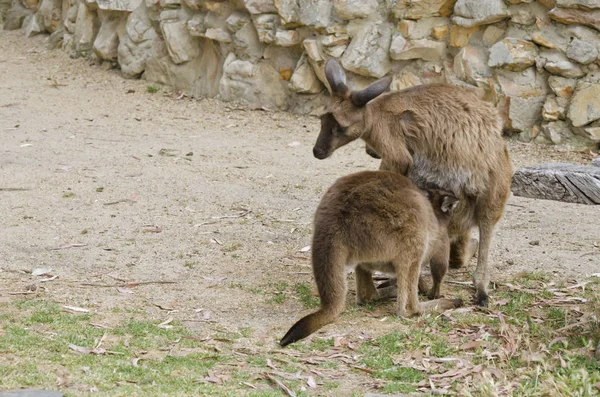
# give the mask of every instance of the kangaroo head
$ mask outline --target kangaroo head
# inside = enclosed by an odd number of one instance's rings
[[[450,218],[450,216],[459,203],[459,199],[453,193],[438,189],[428,188],[423,191],[425,195],[429,200],[433,208],[437,218],[441,220],[446,220]]]
[[[364,133],[364,115],[365,105],[371,100],[382,94],[391,84],[392,78],[388,76],[379,80],[362,90],[358,91],[350,91],[347,85],[345,72],[337,61],[329,58],[325,66],[325,75],[331,87],[332,95],[330,102],[321,118],[321,129],[313,150],[314,156],[318,159],[324,159],[328,157],[337,149],[359,138]]]

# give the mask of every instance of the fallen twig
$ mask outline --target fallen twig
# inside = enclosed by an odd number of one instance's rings
[[[0,188],[0,191],[28,191],[33,189],[27,188],[13,188],[10,187],[6,188]]]
[[[288,396],[292,397],[296,397],[296,393],[281,381],[276,378],[270,374],[268,373],[263,374],[270,380],[280,387]]]
[[[8,292],[9,295],[29,295],[36,294],[39,292],[33,291],[27,291],[25,292]]]
[[[104,287],[108,287],[112,288],[119,287],[130,287],[142,285],[155,284],[174,284],[178,281],[146,281],[142,282],[130,282],[119,284],[112,284],[90,283],[85,282],[78,284],[82,286]]]
[[[84,247],[88,245],[84,243],[71,243],[73,244],[68,244],[54,248],[49,249],[52,250],[61,250],[71,248]]]
[[[357,366],[352,366],[350,367],[361,371],[362,371],[366,373],[371,374],[375,373],[376,371],[370,369]]]
[[[239,218],[243,217],[247,215],[251,212],[251,210],[247,210],[239,214],[233,215],[216,216],[212,216],[211,219],[217,220],[224,219],[228,219]]]

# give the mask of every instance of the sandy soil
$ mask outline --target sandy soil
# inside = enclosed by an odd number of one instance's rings
[[[118,71],[104,71],[88,60],[73,60],[59,50],[45,50],[44,37],[25,39],[20,32],[0,32],[0,262],[0,301],[22,299],[7,292],[24,290],[38,280],[25,271],[48,266],[58,278],[43,284],[45,299],[106,312],[113,308],[139,308],[155,319],[165,319],[165,313],[154,304],[178,309],[172,316],[179,319],[193,318],[196,307],[212,311],[212,323],[185,323],[196,333],[252,326],[258,338],[266,339],[268,349],[305,310],[297,299],[287,299],[284,304],[269,304],[251,290],[271,290],[273,282],[312,282],[307,254],[298,251],[310,243],[312,214],[323,192],[337,177],[362,169],[377,169],[378,162],[364,154],[363,144],[353,143],[323,162],[313,158],[311,149],[319,129],[318,118],[252,110],[214,100],[178,99],[178,94],[165,88],[154,94],[147,92],[147,82],[122,79]],[[558,277],[580,277],[600,270],[600,209],[596,207],[511,197],[493,243],[490,259],[494,267],[493,279],[499,281],[523,271],[555,272]],[[515,167],[550,161],[590,162],[589,155],[559,152],[512,141],[509,146]],[[326,329],[321,336],[381,327],[376,319],[343,319]],[[137,287],[134,294],[120,294],[113,288],[82,286],[82,282],[112,284],[119,280],[151,281],[168,280],[176,284],[153,284]]]

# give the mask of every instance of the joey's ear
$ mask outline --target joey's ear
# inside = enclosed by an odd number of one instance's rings
[[[366,105],[369,101],[378,96],[382,94],[390,85],[392,81],[392,76],[387,76],[375,82],[366,88],[360,91],[353,92],[351,98],[352,101],[355,106],[360,107]]]
[[[348,90],[346,83],[346,76],[344,71],[340,64],[335,59],[331,58],[326,62],[325,67],[325,75],[332,89],[332,93],[341,94],[345,94]]]
[[[442,212],[447,213],[454,209],[458,204],[459,203],[459,199],[454,196],[450,195],[445,195],[442,200],[441,209]]]

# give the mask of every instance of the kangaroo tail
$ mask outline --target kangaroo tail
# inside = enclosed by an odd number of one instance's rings
[[[281,340],[280,344],[282,347],[295,342],[306,337],[319,329],[335,320],[336,314],[329,311],[319,310],[320,311],[307,315],[295,323]]]
[[[315,238],[313,241],[313,270],[321,301],[321,308],[317,311],[304,317],[294,324],[281,340],[279,345],[284,346],[297,341],[306,337],[322,327],[334,321],[344,308],[346,295],[346,287],[345,266],[346,258],[342,250],[336,248],[331,243],[331,238],[321,238],[320,233],[315,233]]]

